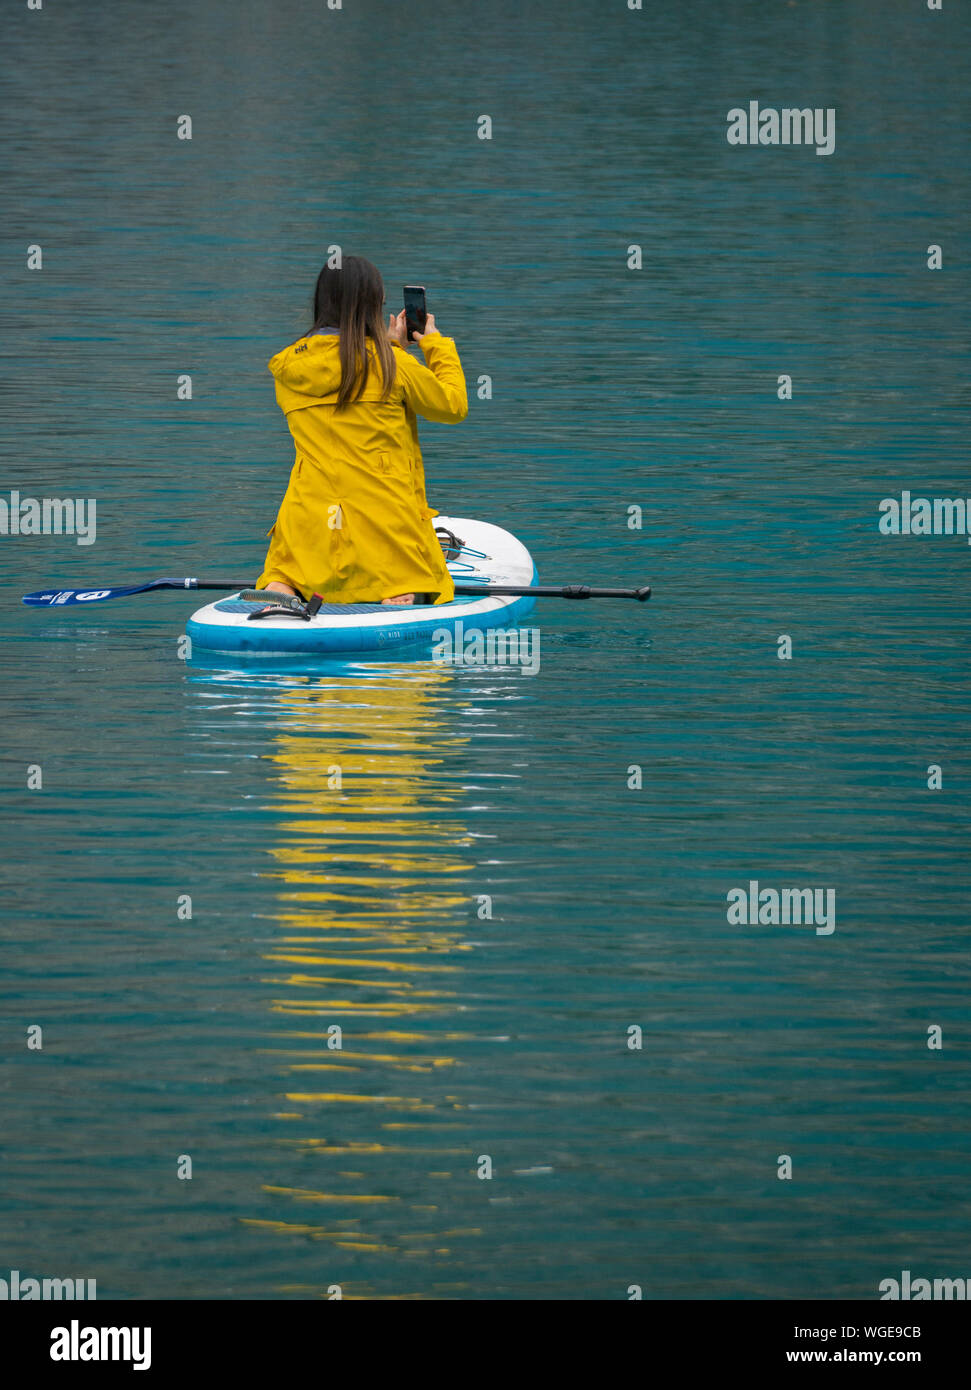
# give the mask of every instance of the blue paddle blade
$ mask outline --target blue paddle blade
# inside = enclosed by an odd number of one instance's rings
[[[197,589],[198,580],[187,578],[163,578],[136,586],[73,590],[61,590],[51,589],[36,592],[23,596],[22,603],[28,606],[61,606],[88,603],[128,596],[158,588],[181,589]]]

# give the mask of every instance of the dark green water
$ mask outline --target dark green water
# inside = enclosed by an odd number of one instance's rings
[[[97,498],[97,539],[1,536],[5,801],[0,1273],[97,1278],[100,1297],[374,1297],[623,1299],[637,1283],[647,1298],[875,1297],[882,1278],[969,1275],[969,564],[965,536],[881,536],[877,509],[884,496],[966,497],[968,483],[968,19],[909,3],[580,4],[258,3],[177,0],[168,6],[68,4],[4,16],[2,438],[6,495]],[[655,585],[651,605],[543,605],[541,672],[397,667],[280,671],[186,667],[176,645],[193,602],[169,593],[66,611],[26,611],[21,592],[185,574],[252,580],[292,461],[265,360],[302,329],[315,273],[331,243],[377,262],[393,305],[403,282],[419,280],[475,382],[494,382],[462,426],[422,429],[430,498],[443,511],[504,524],[530,545],[543,579]],[[725,113],[751,100],[837,109],[837,150],[729,147]],[[725,895],[749,883],[834,889],[837,929],[729,924]],[[175,139],[179,115],[193,116],[192,142]],[[944,269],[925,268],[930,243],[943,246]],[[43,1027],[43,1051],[27,1050],[27,1026]]]

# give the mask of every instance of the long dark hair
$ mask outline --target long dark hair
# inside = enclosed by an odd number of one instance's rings
[[[339,269],[324,265],[317,280],[313,304],[314,322],[311,330],[328,327],[338,327],[341,377],[337,400],[337,409],[361,398],[366,385],[370,368],[367,339],[372,341],[383,381],[382,400],[388,400],[396,375],[396,364],[383,318],[384,290],[382,278],[376,267],[364,257],[344,256]]]

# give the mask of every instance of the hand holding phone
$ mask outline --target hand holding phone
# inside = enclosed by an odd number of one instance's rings
[[[414,333],[424,334],[428,317],[426,308],[425,287],[417,285],[406,285],[403,292],[406,321],[406,337],[409,342],[414,341]]]

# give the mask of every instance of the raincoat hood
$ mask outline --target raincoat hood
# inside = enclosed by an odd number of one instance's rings
[[[310,406],[335,403],[341,379],[338,334],[332,333],[307,337],[279,352],[267,364],[275,380],[277,401],[285,413]],[[372,344],[368,341],[368,354],[371,365],[368,382],[361,400],[370,401],[380,398],[383,388],[380,367],[376,360]]]

